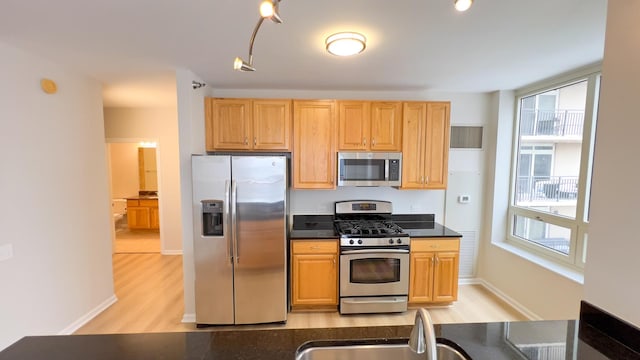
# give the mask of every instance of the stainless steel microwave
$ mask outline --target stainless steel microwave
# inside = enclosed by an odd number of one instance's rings
[[[338,152],[338,186],[401,186],[402,153],[398,152]]]

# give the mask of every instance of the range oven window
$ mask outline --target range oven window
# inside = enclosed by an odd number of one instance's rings
[[[350,283],[373,284],[400,282],[400,266],[401,260],[392,258],[365,258],[363,259],[354,259],[350,260]]]
[[[366,180],[370,181],[385,180],[385,167],[386,159],[342,159],[340,166],[342,167],[341,172],[342,180],[349,181]]]

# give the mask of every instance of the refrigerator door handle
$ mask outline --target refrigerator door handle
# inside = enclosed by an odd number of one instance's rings
[[[230,181],[226,179],[225,184],[225,194],[224,211],[223,230],[225,239],[227,243],[227,251],[229,259],[230,264],[233,264],[232,236],[229,232],[230,230],[230,196]]]
[[[235,260],[236,264],[239,263],[238,243],[237,232],[237,182],[234,180],[232,180],[231,191],[231,224],[232,228],[231,233],[232,233],[233,251],[233,256]]]

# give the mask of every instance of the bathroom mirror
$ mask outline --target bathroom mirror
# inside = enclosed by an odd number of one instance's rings
[[[157,178],[156,155],[156,149],[154,148],[138,147],[138,154],[139,182],[141,191],[158,191]]]

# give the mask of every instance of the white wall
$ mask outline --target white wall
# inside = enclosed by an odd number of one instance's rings
[[[0,67],[2,74],[0,85],[0,195],[4,205],[0,209],[0,246],[12,245],[13,257],[0,263],[0,350],[26,335],[69,333],[82,323],[77,322],[90,312],[113,300],[113,286],[111,262],[111,218],[100,84],[75,72],[0,43]],[[40,78],[49,78],[57,82],[58,93],[46,95],[40,88]]]
[[[637,157],[638,149],[634,148],[640,131],[637,96],[640,92],[640,72],[638,68],[640,61],[640,24],[637,20],[640,16],[640,1],[608,1],[608,8],[599,115],[597,130],[593,177],[587,265],[585,273],[585,299],[590,302],[640,327],[640,312],[638,308],[640,290],[638,286],[640,243],[636,226],[639,213],[640,193],[635,192],[640,174]]]
[[[184,313],[183,322],[195,322],[195,303],[193,241],[192,192],[191,173],[191,154],[200,154],[205,152],[204,119],[204,98],[208,88],[192,89],[192,81],[204,82],[200,78],[189,70],[179,69],[176,72],[176,80],[179,126],[179,147],[180,169],[181,214],[183,222],[182,232],[183,246]]]
[[[157,146],[159,197],[161,252],[165,255],[182,253],[182,223],[180,207],[180,160],[179,156],[177,104],[169,104],[162,108],[104,108],[104,125],[107,141],[131,141],[136,142],[141,139],[157,140]]]

